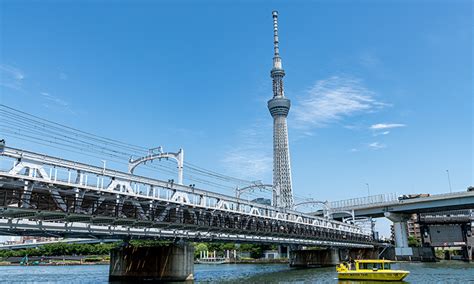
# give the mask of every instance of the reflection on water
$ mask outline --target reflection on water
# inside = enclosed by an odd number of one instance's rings
[[[379,281],[338,281],[335,267],[306,269],[292,269],[285,265],[276,265],[237,265],[215,266],[204,265],[202,266],[196,266],[196,282],[201,283],[321,283],[368,284],[370,283],[377,284],[384,283]],[[432,284],[439,283],[474,283],[474,263],[469,263],[453,261],[444,261],[436,263],[401,263],[394,266],[394,269],[408,270],[412,273],[403,281],[389,282],[392,283],[428,283]]]
[[[384,282],[382,281],[355,281],[341,280],[336,283],[341,284],[355,284],[353,283],[362,284],[380,284]],[[410,282],[402,281],[391,281],[388,283],[395,284],[409,283]]]
[[[335,268],[292,269],[284,264],[238,264],[206,265],[200,264],[195,266],[195,283],[300,283],[369,284],[379,284],[384,282],[362,281],[338,281]],[[105,265],[84,265],[82,266],[32,266],[28,267],[18,266],[0,266],[0,283],[56,283],[60,284],[69,283],[108,283],[108,273],[109,267]],[[444,261],[437,263],[401,263],[398,268],[412,272],[404,281],[390,283],[474,283],[474,264],[454,261]]]

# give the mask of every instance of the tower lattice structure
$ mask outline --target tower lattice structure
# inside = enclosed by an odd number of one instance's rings
[[[273,10],[274,47],[273,67],[271,71],[271,76],[273,83],[273,98],[268,101],[268,108],[274,120],[273,135],[273,184],[274,188],[273,199],[273,204],[280,207],[288,208],[292,208],[294,202],[292,188],[291,170],[288,138],[287,119],[291,103],[289,99],[284,96],[283,79],[285,72],[282,67],[281,58],[279,54],[278,21],[278,12]]]

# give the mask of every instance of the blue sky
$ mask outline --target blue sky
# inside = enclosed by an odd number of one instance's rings
[[[272,172],[272,120],[265,103],[272,97],[270,71],[272,60],[272,9],[280,10],[280,48],[284,68],[286,96],[293,101],[288,119],[294,191],[296,195],[324,200],[337,200],[367,195],[367,182],[372,193],[441,193],[449,191],[446,169],[450,172],[453,190],[460,191],[473,184],[473,57],[473,24],[471,1],[303,1],[286,2],[242,1],[169,1],[1,1],[0,102],[5,105],[95,134],[146,147],[164,146],[170,152],[184,147],[186,161],[228,175],[270,183]],[[10,137],[4,132],[8,145],[57,154],[54,150]],[[72,159],[82,159],[74,154],[60,153]],[[101,164],[99,159],[88,159],[90,163]]]

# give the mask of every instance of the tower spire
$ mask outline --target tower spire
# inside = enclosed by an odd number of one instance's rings
[[[276,69],[282,69],[281,59],[279,55],[279,46],[278,27],[278,13],[277,11],[273,11],[272,13],[273,19],[274,39],[274,49],[273,68]]]

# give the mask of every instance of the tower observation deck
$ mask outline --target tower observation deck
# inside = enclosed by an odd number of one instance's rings
[[[268,101],[268,108],[274,120],[273,135],[273,185],[275,189],[273,197],[274,204],[280,207],[288,208],[292,208],[294,203],[292,187],[289,149],[287,123],[287,116],[291,105],[290,100],[284,96],[283,79],[285,72],[282,67],[281,58],[279,52],[278,21],[278,12],[273,10],[272,14],[273,18],[274,38],[274,48],[273,67],[271,71],[271,76],[273,83],[273,98]]]

